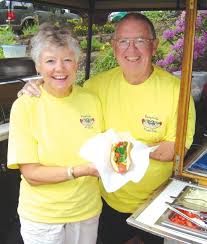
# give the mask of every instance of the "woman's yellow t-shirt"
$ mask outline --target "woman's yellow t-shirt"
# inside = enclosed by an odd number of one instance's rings
[[[39,163],[46,166],[75,166],[87,163],[79,156],[79,151],[81,147],[89,138],[102,131],[102,113],[99,100],[96,96],[86,92],[84,88],[74,86],[72,92],[69,96],[62,98],[57,98],[49,94],[42,89],[41,97],[37,98],[24,95],[16,100],[12,106],[10,122],[8,153],[8,168],[18,168],[18,164]],[[47,223],[61,223],[81,221],[92,217],[100,213],[102,206],[97,178],[88,176],[79,178],[61,183],[36,186],[30,186],[22,175],[18,211],[20,216],[33,221]]]

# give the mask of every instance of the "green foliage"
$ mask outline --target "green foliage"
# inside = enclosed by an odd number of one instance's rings
[[[0,45],[5,44],[16,44],[15,34],[14,34],[13,30],[9,27],[1,27],[0,30]]]
[[[92,51],[100,51],[102,48],[104,44],[100,42],[100,41],[95,38],[92,38]],[[87,40],[85,39],[80,42],[80,47],[84,50],[88,49],[87,48]]]
[[[0,59],[3,58],[4,58],[3,51],[2,47],[1,49],[0,47]]]
[[[22,32],[24,36],[28,36],[33,35],[36,33],[37,33],[39,26],[38,24],[33,24],[35,25],[28,25],[27,27],[23,28]]]
[[[97,73],[108,70],[117,66],[118,65],[115,58],[113,54],[113,51],[111,47],[106,47],[108,48],[103,48],[105,49],[101,51],[98,56],[95,60],[92,66],[92,74],[95,75]]]
[[[74,27],[74,33],[78,36],[83,36],[87,35],[88,28],[86,27],[88,26],[82,25],[78,25]]]
[[[88,32],[88,26],[84,25],[76,25],[74,28],[74,33],[78,36],[86,36]],[[99,30],[99,27],[97,25],[93,24],[92,27],[92,31],[93,35],[97,34]]]
[[[153,58],[153,63],[155,63],[159,60],[163,58],[163,57],[169,53],[170,48],[170,44],[162,39],[160,39],[159,45],[157,50],[156,53],[156,54]]]
[[[114,24],[106,23],[106,24],[102,26],[101,31],[102,29],[102,33],[109,34],[114,32]]]
[[[81,25],[82,23],[82,19],[68,19],[67,22],[69,23],[74,27],[77,25]]]
[[[106,71],[117,66],[118,65],[114,56],[113,53],[112,49],[109,43],[107,43],[102,47],[102,51],[101,51],[98,56],[92,64],[91,67],[90,75],[91,77],[95,75],[100,72]],[[77,78],[76,83],[82,86],[84,84],[85,80],[85,70],[79,70],[77,74]]]
[[[179,16],[180,12],[178,11],[142,11],[142,15],[143,14],[151,20],[155,24],[156,22],[165,21],[175,21],[178,16]]]
[[[14,34],[13,30],[9,27],[0,27],[0,45],[11,44],[16,44],[15,34]],[[3,50],[0,46],[0,58],[4,58],[3,51]]]
[[[85,70],[78,70],[77,75],[76,84],[81,85],[79,86],[83,86],[83,85],[85,81]]]
[[[92,31],[93,35],[97,34],[99,31],[99,27],[97,25],[93,24],[92,27]]]

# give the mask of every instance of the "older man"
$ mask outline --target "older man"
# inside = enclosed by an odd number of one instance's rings
[[[179,79],[167,72],[152,64],[152,57],[155,55],[158,44],[154,27],[150,20],[141,14],[134,13],[130,13],[123,18],[116,26],[112,42],[114,54],[120,66],[110,70],[99,74],[88,80],[85,84],[86,87],[98,95],[101,101],[104,115],[105,125],[105,129],[113,128],[117,131],[130,131],[133,137],[149,145],[158,144],[159,146],[154,152],[150,154],[150,164],[146,173],[142,180],[138,183],[130,182],[115,192],[111,193],[107,193],[101,183],[101,191],[104,201],[104,205],[101,217],[100,232],[103,244],[123,244],[138,234],[145,243],[154,244],[163,242],[162,238],[156,237],[137,229],[127,225],[126,220],[134,211],[150,197],[153,192],[171,176],[172,172],[174,152],[174,145],[176,134],[178,103],[180,84]],[[189,148],[193,139],[195,123],[195,112],[193,102],[191,98],[186,143],[186,148]],[[30,86],[29,91],[33,90]]]
[[[112,43],[114,54],[120,66],[111,70],[98,75],[86,82],[86,87],[96,93],[101,100],[103,109],[106,129],[113,128],[119,131],[130,131],[133,137],[147,144],[159,144],[159,148],[155,152],[151,153],[150,165],[143,179],[138,183],[130,182],[117,191],[112,193],[107,193],[101,184],[101,190],[104,201],[104,206],[102,214],[102,223],[101,228],[103,235],[104,244],[113,244],[123,243],[130,238],[136,233],[135,229],[127,225],[125,219],[138,207],[164,182],[172,175],[172,162],[174,154],[174,144],[176,133],[177,114],[179,91],[179,81],[176,77],[157,67],[152,64],[152,56],[155,55],[158,43],[153,25],[146,17],[140,14],[131,13],[127,15],[117,24]],[[189,123],[186,144],[186,148],[189,148],[192,142],[194,131],[195,113],[193,103],[191,100],[189,119]],[[161,239],[149,236],[145,233],[139,233],[143,235],[144,243],[162,243]]]

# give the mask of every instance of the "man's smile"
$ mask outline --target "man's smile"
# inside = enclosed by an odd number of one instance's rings
[[[140,56],[134,56],[136,57],[129,56],[124,57],[128,60],[126,61],[135,62],[139,60],[140,60]]]

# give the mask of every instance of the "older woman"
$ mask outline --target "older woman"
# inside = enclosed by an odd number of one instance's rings
[[[101,131],[102,127],[102,114],[99,101],[96,97],[83,89],[74,85],[80,52],[77,42],[67,29],[62,29],[44,24],[32,39],[31,55],[35,63],[37,71],[42,75],[44,82],[41,88],[42,92],[40,98],[30,97],[25,95],[17,99],[14,103],[11,111],[8,156],[8,168],[20,168],[22,176],[18,210],[20,216],[22,236],[25,244],[96,244],[98,221],[102,206],[98,184],[98,172],[91,164],[84,161],[79,155],[79,149],[88,138]]]

